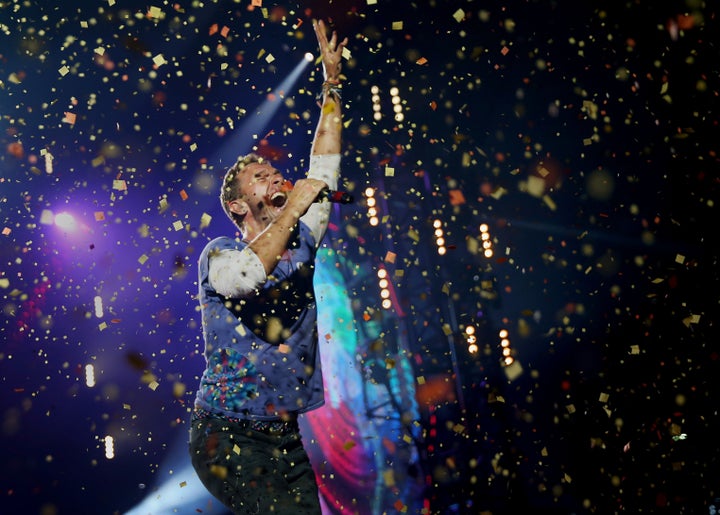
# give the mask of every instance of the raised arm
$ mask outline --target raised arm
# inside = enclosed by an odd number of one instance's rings
[[[313,21],[313,27],[315,31],[323,63],[323,82],[320,95],[321,101],[319,119],[312,144],[308,177],[323,181],[329,189],[337,189],[340,164],[342,121],[341,100],[341,64],[344,49],[348,41],[346,37],[339,44],[337,34],[333,31],[329,41],[327,37],[327,30],[323,21]],[[320,244],[327,229],[331,208],[329,202],[314,203],[302,218],[303,222],[308,226],[315,237],[316,245]]]
[[[324,22],[320,21],[312,21],[318,42],[322,59],[324,80],[322,86],[320,119],[317,126],[312,145],[311,154],[337,154],[341,152],[341,136],[342,124],[341,101],[341,73],[343,52],[348,42],[347,37],[338,43],[337,33],[333,31],[328,41],[327,34],[327,29]]]

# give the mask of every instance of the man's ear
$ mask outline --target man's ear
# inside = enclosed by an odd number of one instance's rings
[[[248,203],[241,199],[235,199],[228,203],[230,211],[235,214],[244,217],[247,213],[249,209]]]

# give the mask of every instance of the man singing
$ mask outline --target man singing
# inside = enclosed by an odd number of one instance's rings
[[[316,481],[299,433],[297,415],[320,407],[324,402],[313,280],[315,255],[327,228],[331,204],[317,201],[325,189],[336,189],[340,164],[342,116],[341,111],[341,58],[348,39],[340,41],[334,31],[329,40],[324,22],[313,22],[322,58],[324,79],[321,89],[320,118],[313,139],[307,177],[289,188],[282,174],[271,163],[252,153],[239,159],[225,174],[220,198],[225,211],[239,229],[243,239],[221,237],[210,241],[199,258],[199,295],[207,365],[200,382],[192,418],[189,444],[192,463],[205,487],[236,514],[321,514]]]

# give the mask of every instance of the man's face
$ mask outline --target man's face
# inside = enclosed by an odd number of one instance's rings
[[[250,210],[255,218],[268,221],[273,219],[285,206],[287,199],[287,192],[282,188],[285,180],[281,172],[268,163],[251,163],[244,167],[238,176],[241,199],[247,203]]]

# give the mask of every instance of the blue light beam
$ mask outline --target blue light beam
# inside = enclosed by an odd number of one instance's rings
[[[238,156],[245,154],[253,147],[252,142],[260,141],[262,133],[283,102],[283,101],[302,73],[310,63],[306,54],[287,77],[267,96],[265,101],[257,108],[254,116],[245,119],[242,125],[219,152],[218,162],[234,164]]]

